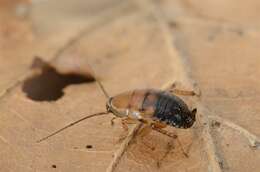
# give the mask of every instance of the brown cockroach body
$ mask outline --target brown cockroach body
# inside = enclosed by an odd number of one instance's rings
[[[196,108],[191,111],[189,110],[187,105],[178,97],[166,91],[157,90],[153,89],[139,89],[127,92],[126,92],[110,98],[109,99],[106,105],[107,107],[107,111],[113,113],[116,117],[127,118],[140,121],[146,124],[152,125],[154,123],[158,122],[178,128],[190,128],[195,121]]]

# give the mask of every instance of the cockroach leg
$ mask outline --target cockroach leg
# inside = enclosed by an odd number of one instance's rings
[[[158,132],[172,138],[177,140],[178,144],[179,144],[183,154],[184,154],[184,156],[188,158],[189,157],[187,153],[185,151],[179,139],[178,140],[178,136],[176,134],[165,130],[157,127],[153,124],[151,125],[152,129],[153,129]]]
[[[144,144],[146,146],[152,150],[156,149],[152,146],[147,145],[144,141],[144,137],[149,134],[151,133],[152,129],[150,125],[146,125],[140,130],[138,135],[139,135],[141,139],[140,139]],[[156,123],[151,124],[157,127],[155,128],[165,128],[167,125],[163,123],[159,122],[154,122]]]
[[[151,133],[152,129],[150,126],[145,125],[139,132],[139,134],[138,134],[142,140],[146,135],[149,135]]]
[[[168,155],[171,151],[173,148],[174,150],[174,143],[171,139],[171,141],[167,143],[166,151],[164,155],[163,154],[162,158],[160,158],[157,162],[157,167],[160,168],[163,161]]]
[[[185,96],[193,96],[198,95],[193,91],[186,90],[176,89],[173,89],[169,90],[169,92],[175,94]]]
[[[122,119],[121,121],[122,127],[124,130],[124,131],[128,132],[128,126],[125,119]]]
[[[170,92],[170,93],[179,95],[184,96],[196,96],[200,97],[201,94],[199,90],[198,89],[198,93],[193,90],[185,90],[177,88],[177,85],[181,85],[177,82],[174,82],[166,91]]]
[[[120,143],[126,138],[128,133],[128,129],[127,120],[129,118],[124,118],[121,120],[122,128],[124,129],[124,133],[121,134],[117,142]]]
[[[177,139],[178,136],[176,134],[165,130],[155,126],[153,123],[151,126],[152,129],[160,133],[165,135],[174,139]]]
[[[114,120],[118,117],[114,117],[109,121],[111,122],[111,126],[115,125],[114,124]]]
[[[167,127],[167,124],[166,123],[158,122],[160,121],[156,122],[152,124],[154,128],[155,127],[161,129]]]
[[[117,143],[121,143],[122,141],[126,139],[128,133],[123,133],[125,134],[120,135],[119,140],[118,138]]]
[[[135,124],[138,122],[136,120],[128,118],[123,118],[121,121],[123,129],[126,131],[128,131],[128,124]]]
[[[152,128],[148,125],[146,125],[142,128],[141,129],[138,134],[139,138],[140,136],[140,141],[146,146],[150,149],[153,150],[156,148],[153,146],[148,145],[144,140],[144,138],[145,136],[150,134],[152,130]]]
[[[149,125],[146,125],[140,130],[138,135],[142,138],[147,135],[151,133],[149,132],[151,132],[153,128],[150,126],[152,125],[156,128],[161,128],[159,129],[167,127],[167,124],[166,124],[159,122],[155,122]]]
[[[127,136],[129,128],[128,129],[128,124],[135,124],[138,122],[136,120],[128,118],[123,118],[121,121],[122,126],[125,132],[121,135],[118,141],[119,143],[123,141]]]

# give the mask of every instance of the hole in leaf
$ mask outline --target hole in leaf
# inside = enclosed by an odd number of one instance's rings
[[[29,98],[36,101],[55,101],[62,97],[64,94],[63,89],[69,85],[74,84],[80,84],[94,81],[94,78],[90,78],[86,76],[78,74],[73,73],[63,74],[58,73],[55,68],[47,64],[44,65],[46,66],[41,66],[41,72],[25,80],[22,88],[23,92],[25,92],[28,98]]]

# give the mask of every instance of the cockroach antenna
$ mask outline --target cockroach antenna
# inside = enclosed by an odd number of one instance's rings
[[[83,120],[97,116],[100,116],[109,114],[111,112],[105,111],[107,112],[101,112],[86,116],[76,121],[71,123],[60,129],[45,137],[35,142],[39,143],[55,135],[68,128],[71,127],[76,124],[83,121]]]
[[[105,89],[103,85],[99,80],[99,79],[95,77],[95,79],[98,85],[101,89],[103,93],[106,97],[108,100],[110,97]]]
[[[89,118],[91,118],[97,116],[106,115],[110,113],[109,111],[103,111],[105,112],[101,112],[86,116],[76,121],[71,123],[60,129],[45,137],[37,141],[37,143],[39,143],[55,135],[68,128]],[[105,96],[106,96],[107,99],[111,98],[110,97],[105,89],[103,85],[100,81],[96,76],[94,71],[90,66],[89,64],[89,67],[91,70],[95,80]]]
[[[95,73],[92,67],[91,68],[89,64],[89,67],[92,72],[92,74],[98,86],[99,86],[103,93],[106,97],[108,100],[110,97],[108,93],[99,79]]]

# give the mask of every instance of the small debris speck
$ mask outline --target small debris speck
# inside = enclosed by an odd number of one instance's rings
[[[221,123],[216,121],[213,121],[212,123],[212,127],[220,127]]]
[[[57,168],[57,166],[56,165],[52,165],[52,168]]]
[[[93,148],[93,146],[91,145],[86,145],[86,148],[89,149]]]

